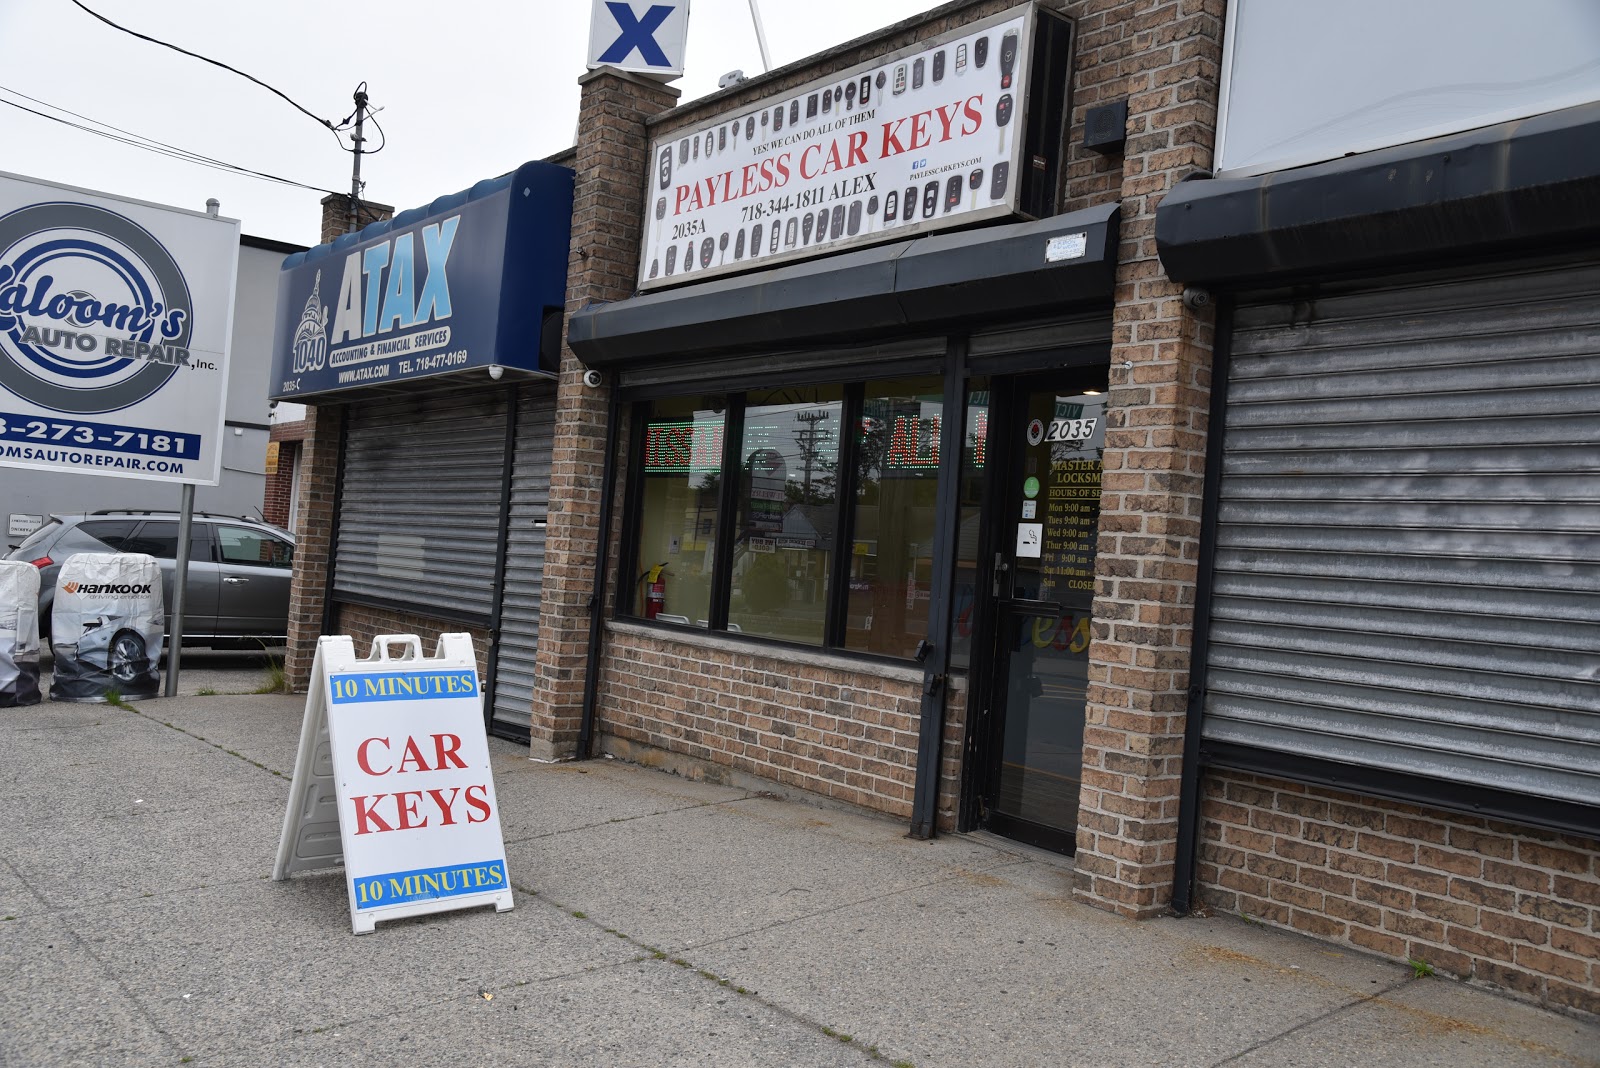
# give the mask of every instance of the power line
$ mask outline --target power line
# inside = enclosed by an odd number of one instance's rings
[[[333,123],[314,114],[281,91],[253,76],[229,65],[183,48],[125,27],[94,11],[79,0],[69,1],[94,18],[113,28],[150,43],[162,46],[236,74],[258,85],[279,97],[297,110],[326,128],[338,139],[338,132]]]
[[[99,129],[31,108],[12,100],[0,98],[0,103],[54,122],[146,151],[217,170],[319,192],[340,194],[334,191],[218,160],[174,146],[164,144],[55,106],[9,89],[4,89],[11,93],[107,128]]]

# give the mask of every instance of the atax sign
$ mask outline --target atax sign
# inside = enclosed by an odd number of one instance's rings
[[[240,228],[231,220],[0,174],[0,465],[213,485],[218,483]]]

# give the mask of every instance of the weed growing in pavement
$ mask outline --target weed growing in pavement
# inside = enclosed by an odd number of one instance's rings
[[[284,664],[280,659],[269,652],[266,644],[261,642],[262,648],[267,658],[262,681],[252,693],[259,694],[284,693],[288,692],[286,674]]]
[[[1436,973],[1434,967],[1422,959],[1412,958],[1407,961],[1412,970],[1414,979],[1418,979],[1428,977],[1433,977]]]
[[[106,690],[104,696],[105,702],[116,707],[128,710],[132,710],[132,706],[127,703],[122,697],[119,690],[113,687]]]
[[[215,696],[219,693],[216,689],[208,687],[203,687],[198,690],[196,694],[198,696],[206,697],[211,696]]]

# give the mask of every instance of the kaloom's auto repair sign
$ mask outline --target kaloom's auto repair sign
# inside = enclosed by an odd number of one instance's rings
[[[900,53],[769,98],[759,105],[653,142],[639,283],[641,290],[773,264],[853,245],[879,242],[1013,212],[1021,177],[1018,164],[1023,138],[1031,12],[1019,8]]]
[[[0,174],[0,465],[214,485],[218,482],[240,225],[231,220]]]

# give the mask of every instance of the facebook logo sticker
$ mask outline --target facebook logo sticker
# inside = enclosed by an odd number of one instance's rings
[[[623,70],[677,77],[682,74],[689,0],[593,0],[588,67],[613,66]]]

